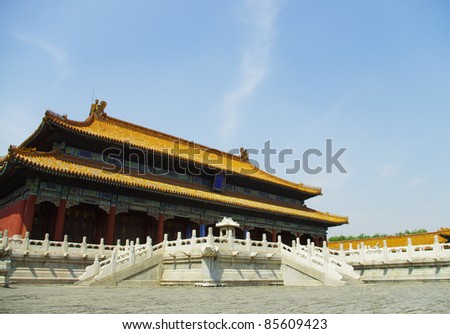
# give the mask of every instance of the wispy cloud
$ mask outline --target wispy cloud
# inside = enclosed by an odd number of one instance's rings
[[[274,40],[275,30],[274,26],[279,10],[279,2],[275,0],[246,0],[241,10],[242,16],[242,24],[246,24],[247,30],[246,32],[247,36],[246,45],[243,50],[240,67],[239,80],[237,86],[225,96],[222,111],[224,120],[220,129],[221,138],[224,140],[232,137],[239,126],[239,109],[242,103],[246,98],[250,97],[267,75],[269,68],[269,61],[270,53]]]
[[[48,55],[50,57],[53,64],[56,68],[57,72],[57,81],[61,82],[67,79],[71,75],[72,71],[70,64],[69,59],[65,51],[55,45],[43,40],[38,39],[34,37],[18,33],[12,33],[12,37],[33,47],[34,47]]]
[[[398,166],[388,165],[379,165],[375,167],[375,169],[377,172],[378,176],[382,178],[386,178],[395,176],[399,173],[400,169]]]
[[[416,177],[412,179],[407,183],[407,189],[413,189],[422,187],[425,185],[426,185],[427,180],[424,178]]]

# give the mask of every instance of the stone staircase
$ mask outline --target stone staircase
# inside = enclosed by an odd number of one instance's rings
[[[149,236],[145,245],[140,245],[133,242],[120,253],[116,247],[110,258],[100,262],[97,255],[92,266],[87,267],[85,272],[79,278],[78,284],[83,285],[106,286],[115,286],[124,281],[129,280],[144,281],[146,284],[159,282],[163,255],[163,249],[164,243],[153,246]]]
[[[320,248],[311,243],[305,246],[299,244],[299,240],[293,241],[292,247],[282,244],[280,237],[277,242],[268,242],[264,234],[261,241],[252,240],[248,232],[246,239],[235,239],[233,231],[227,231],[219,236],[214,236],[210,227],[208,236],[198,238],[193,230],[193,237],[182,240],[179,232],[177,240],[168,241],[166,234],[162,243],[153,246],[151,239],[147,238],[146,244],[141,245],[133,243],[120,251],[114,250],[110,258],[100,262],[97,257],[80,277],[78,284],[107,286],[126,285],[194,285],[198,286],[249,285],[298,285],[302,286],[321,285],[345,285],[343,278],[357,279],[358,275],[353,270],[351,266],[341,262],[334,257],[330,257],[326,244]]]

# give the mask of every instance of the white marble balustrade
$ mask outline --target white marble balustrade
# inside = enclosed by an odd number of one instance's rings
[[[399,247],[387,247],[387,243],[385,239],[383,242],[383,247],[372,248],[365,246],[363,242],[355,249],[344,250],[343,245],[340,245],[340,250],[331,250],[330,253],[334,258],[351,265],[368,265],[376,263],[403,263],[427,261],[429,262],[440,261],[450,261],[450,243],[439,243],[438,236],[434,236],[434,244],[422,245],[412,245],[411,239],[409,237],[407,246]]]
[[[46,234],[44,240],[34,240],[29,238],[29,233],[27,232],[24,239],[20,236],[13,236],[11,239],[8,235],[8,231],[4,231],[1,236],[0,243],[0,251],[4,253],[7,252],[14,256],[40,256],[63,257],[94,257],[97,255],[101,257],[109,257],[116,246],[106,245],[105,246],[103,238],[101,240],[99,244],[88,244],[85,236],[81,243],[69,242],[67,236],[64,236],[64,241],[53,241],[49,240],[49,234]],[[124,249],[128,246],[121,246]]]

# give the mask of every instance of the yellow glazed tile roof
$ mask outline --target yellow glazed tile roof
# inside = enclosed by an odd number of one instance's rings
[[[90,165],[86,165],[84,161],[71,157],[67,157],[58,151],[46,152],[37,152],[13,147],[10,151],[10,158],[17,163],[39,170],[51,173],[56,173],[79,178],[89,179],[99,182],[113,184],[132,188],[152,191],[188,197],[216,203],[219,203],[252,209],[315,220],[331,224],[347,224],[349,218],[316,211],[307,211],[270,204],[247,199],[243,199],[212,192],[205,191],[157,181],[121,173],[115,173],[104,170],[100,166]]]
[[[237,156],[178,138],[173,136],[149,129],[117,119],[108,116],[104,112],[100,117],[96,114],[92,113],[86,121],[82,122],[72,121],[53,113],[46,113],[45,119],[50,121],[70,130],[97,138],[118,143],[128,143],[133,147],[139,148],[173,156],[212,168],[247,176],[256,179],[291,188],[312,196],[321,195],[321,188],[305,185],[301,183],[297,184],[280,178],[261,170],[248,162],[244,162]]]

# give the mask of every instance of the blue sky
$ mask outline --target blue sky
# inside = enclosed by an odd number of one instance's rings
[[[183,1],[23,1],[2,0],[0,4],[0,155],[6,154],[9,144],[18,145],[37,127],[47,108],[80,121],[87,117],[92,97],[109,102],[106,111],[112,116],[227,151],[241,147],[262,149],[268,139],[277,150],[289,148],[294,152],[283,164],[272,161],[278,176],[294,181],[322,187],[324,195],[307,201],[310,207],[349,216],[350,225],[331,229],[329,234],[389,233],[420,228],[433,231],[443,226],[450,227],[447,211],[450,201],[449,155],[450,87],[450,3],[446,1]],[[332,173],[307,174],[303,171],[287,175],[285,171],[311,147],[324,151],[327,138],[333,139],[333,151],[346,148],[339,161],[348,172],[344,174],[334,168]],[[324,156],[310,159],[310,167],[325,166]],[[251,157],[261,163],[264,157],[260,154]]]

